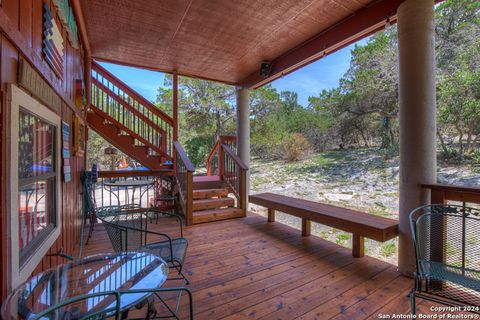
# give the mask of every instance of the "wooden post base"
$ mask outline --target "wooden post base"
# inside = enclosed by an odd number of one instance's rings
[[[364,256],[364,237],[359,236],[355,234],[353,234],[352,241],[352,253],[353,257],[359,258]]]
[[[270,208],[268,208],[268,222],[275,222],[275,210]]]
[[[302,218],[302,236],[310,236],[311,234],[311,221],[305,218]]]

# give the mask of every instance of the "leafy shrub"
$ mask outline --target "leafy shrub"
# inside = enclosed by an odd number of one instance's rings
[[[387,257],[387,258],[391,256],[397,252],[397,247],[396,242],[392,241],[391,242],[387,242],[382,244],[380,248],[380,252],[382,256]]]
[[[297,161],[301,159],[310,153],[311,149],[312,149],[310,144],[306,138],[302,134],[298,133],[294,133],[283,140],[284,158],[289,162]]]

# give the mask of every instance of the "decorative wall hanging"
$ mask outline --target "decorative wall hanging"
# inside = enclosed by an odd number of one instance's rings
[[[25,89],[55,112],[55,113],[60,114],[62,106],[62,101],[58,94],[56,93],[40,75],[24,58],[20,57],[19,61],[18,78],[19,85]]]
[[[83,157],[85,152],[86,142],[86,129],[85,125],[81,119],[81,118],[75,115],[74,122],[74,155],[76,156]]]
[[[85,90],[84,83],[82,79],[76,79],[75,82],[75,104],[78,109],[83,110],[83,108],[87,103]]]
[[[62,150],[63,168],[63,172],[64,182],[70,182],[71,180],[71,175],[70,154],[70,127],[66,122],[62,121]]]
[[[43,52],[46,60],[51,67],[59,78],[63,77],[64,50],[63,37],[57,25],[53,15],[47,3],[44,3],[43,8],[44,8],[44,12],[43,16],[44,20],[43,37]]]
[[[67,33],[68,40],[73,48],[77,49],[79,48],[78,33],[78,28],[75,19],[74,15],[73,10],[70,6],[68,0],[52,0],[53,3],[57,11],[58,16],[64,27]]]

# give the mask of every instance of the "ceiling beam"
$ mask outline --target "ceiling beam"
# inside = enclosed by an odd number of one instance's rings
[[[396,13],[398,6],[406,0],[378,0],[368,6],[363,8],[346,18],[316,35],[300,45],[290,50],[271,61],[272,65],[269,77],[262,77],[260,74],[260,62],[259,69],[242,80],[237,85],[247,88],[254,89],[263,86],[276,79],[283,76],[338,50],[374,33],[384,28],[388,17],[391,23],[396,20]]]

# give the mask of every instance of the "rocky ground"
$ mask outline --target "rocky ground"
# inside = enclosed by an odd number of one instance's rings
[[[293,163],[286,163],[282,161],[271,161],[253,160],[251,164],[251,187],[252,193],[271,192],[313,200],[345,207],[354,208],[373,214],[387,217],[398,218],[398,188],[399,166],[398,158],[386,160],[377,149],[369,149],[333,151],[311,155],[308,159]],[[480,166],[468,164],[462,165],[447,165],[439,163],[438,170],[438,183],[469,185],[476,186],[480,185]],[[382,244],[368,239],[365,245],[366,254],[385,260],[392,263],[396,263],[397,255],[397,239]],[[351,246],[351,235],[335,229],[312,223],[312,233],[316,235],[347,247]],[[277,213],[277,221],[285,223],[300,230],[300,219],[289,215]],[[266,216],[266,209],[252,205],[251,210]]]

